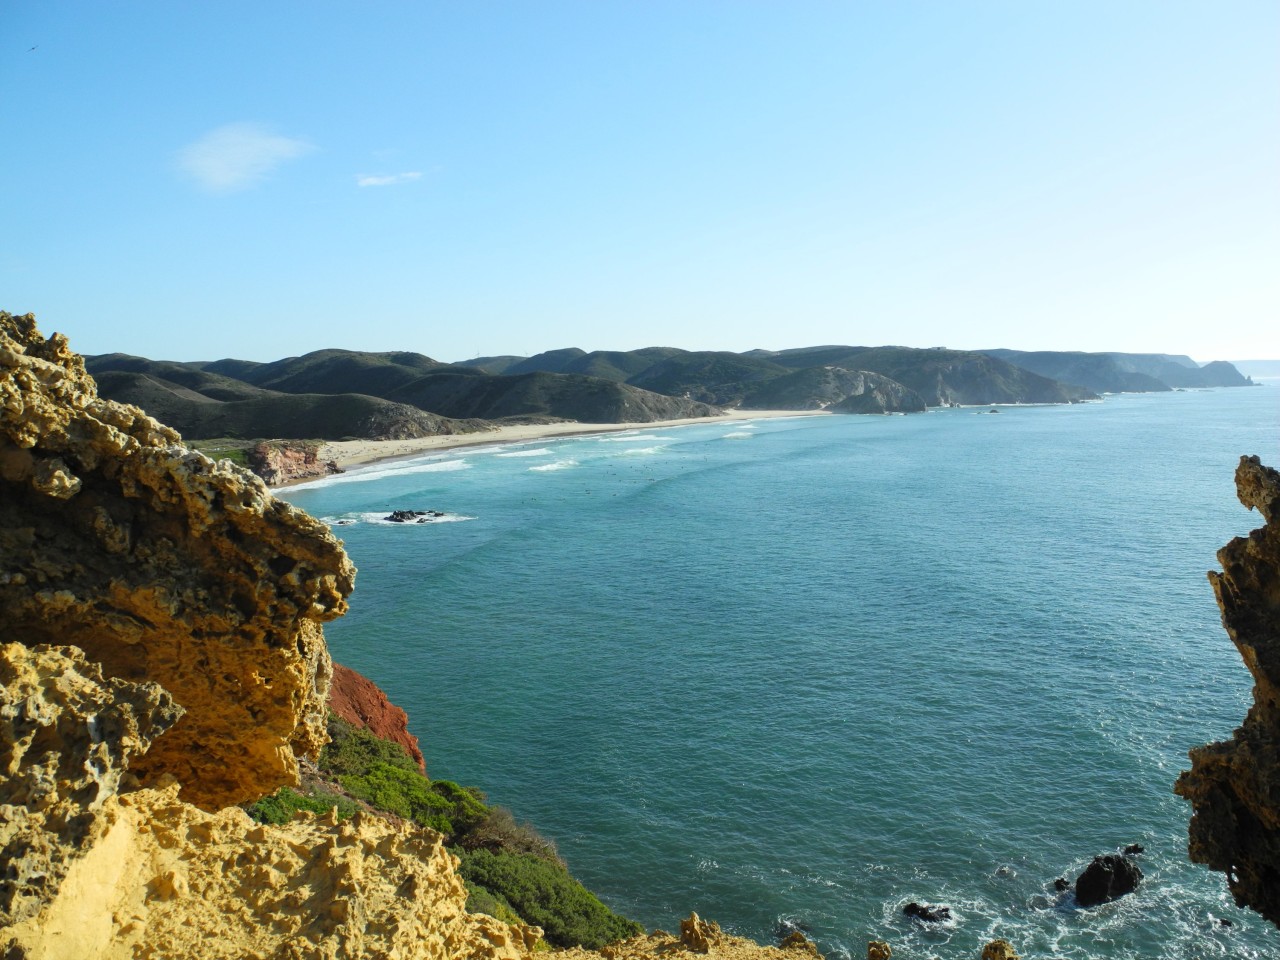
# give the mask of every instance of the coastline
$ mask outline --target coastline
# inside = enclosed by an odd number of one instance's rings
[[[749,411],[733,410],[717,416],[631,423],[594,424],[571,421],[542,424],[528,424],[501,426],[494,430],[455,435],[444,435],[398,440],[358,440],[325,442],[316,454],[321,461],[334,461],[341,470],[415,457],[427,453],[461,447],[474,447],[635,430],[644,430],[710,423],[728,423],[752,420],[833,415],[829,411],[763,410]],[[313,481],[316,477],[288,481],[275,489],[281,489]]]

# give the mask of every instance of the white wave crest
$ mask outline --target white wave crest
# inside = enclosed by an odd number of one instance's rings
[[[635,434],[625,433],[623,434],[597,438],[598,442],[606,443],[609,442],[623,442],[652,441],[661,439],[661,437],[651,434]]]
[[[553,462],[548,464],[544,464],[530,467],[528,471],[539,472],[548,472],[569,469],[578,465],[577,460],[567,459]]]
[[[433,460],[425,462],[420,460],[402,461],[363,468],[357,468],[342,474],[338,474],[292,486],[276,493],[276,495],[298,489],[310,489],[347,483],[363,482],[396,476],[435,472],[447,472],[468,469],[472,466],[467,460]]]
[[[749,439],[755,435],[748,431],[736,431],[723,435],[722,439]]]
[[[437,516],[432,516],[411,521],[400,522],[389,520],[386,512],[354,512],[333,516],[323,517],[321,521],[331,526],[343,526],[363,523],[367,524],[408,527],[431,524],[460,522],[478,519],[472,516],[444,512]]]
[[[626,456],[641,455],[650,455],[659,453],[667,449],[666,445],[660,445],[651,447],[630,449],[621,451],[622,455]]]
[[[552,453],[550,448],[543,447],[534,449],[521,449],[508,452],[498,453],[494,456],[501,458],[516,458],[545,456]]]

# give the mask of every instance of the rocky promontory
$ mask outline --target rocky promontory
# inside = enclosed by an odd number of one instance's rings
[[[1238,905],[1251,907],[1280,927],[1280,472],[1266,466],[1256,457],[1242,457],[1235,476],[1238,498],[1244,506],[1261,514],[1265,524],[1245,537],[1236,537],[1218,552],[1222,573],[1208,573],[1221,611],[1223,625],[1254,679],[1254,704],[1230,741],[1202,746],[1190,751],[1192,767],[1179,778],[1174,791],[1192,803],[1189,851],[1192,860],[1224,873]]]

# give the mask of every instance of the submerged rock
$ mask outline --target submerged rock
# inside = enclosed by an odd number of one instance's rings
[[[1190,859],[1226,874],[1228,886],[1238,906],[1248,906],[1280,926],[1280,472],[1262,465],[1258,457],[1242,457],[1234,476],[1240,503],[1261,513],[1265,525],[1244,537],[1237,537],[1218,552],[1222,573],[1208,573],[1222,614],[1222,622],[1254,679],[1254,703],[1232,740],[1190,750],[1192,766],[1178,780],[1174,791],[1192,803],[1193,812],[1189,829]]]
[[[1129,859],[1120,855],[1111,854],[1096,857],[1075,881],[1076,902],[1083,907],[1095,906],[1118,898],[1135,890],[1143,876],[1141,870]]]

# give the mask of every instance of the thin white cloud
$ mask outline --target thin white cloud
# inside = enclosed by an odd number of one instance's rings
[[[422,177],[422,172],[412,171],[395,174],[377,175],[360,174],[355,177],[358,187],[373,187],[397,185],[417,180]]]
[[[262,124],[243,122],[228,124],[213,130],[178,152],[179,167],[205,189],[213,192],[226,193],[245,189],[261,181],[281,164],[313,151],[315,146],[304,140],[278,135]]]

